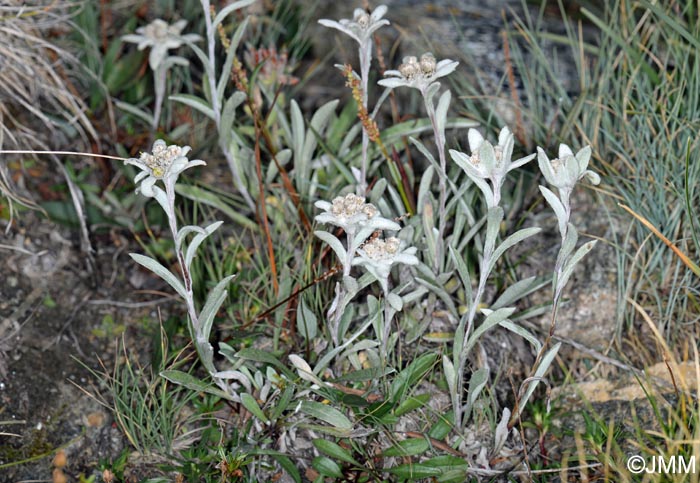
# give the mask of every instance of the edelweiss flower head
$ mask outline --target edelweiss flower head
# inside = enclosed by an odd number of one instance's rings
[[[324,201],[316,201],[315,206],[326,211],[314,217],[318,223],[326,223],[343,228],[347,233],[352,234],[356,233],[359,229],[367,227],[377,230],[381,229],[396,230],[401,229],[398,224],[379,215],[378,209],[372,203],[366,203],[365,198],[352,193],[343,196],[334,198],[332,203]]]
[[[591,155],[591,149],[588,145],[574,154],[570,147],[560,143],[558,157],[550,161],[546,154],[542,149],[538,147],[538,163],[541,171],[546,181],[551,185],[556,187],[561,193],[565,192],[570,193],[578,181],[586,176],[592,184],[596,185],[600,183],[600,179],[599,175],[592,171],[587,169]]]
[[[203,160],[195,160],[189,161],[186,155],[192,149],[188,146],[181,147],[176,145],[168,146],[164,140],[156,140],[153,145],[151,153],[144,152],[138,159],[132,157],[124,162],[139,167],[142,171],[136,175],[134,182],[141,185],[136,189],[149,198],[154,196],[153,188],[157,180],[163,180],[174,185],[180,173],[191,167],[206,164]]]
[[[508,128],[504,127],[500,132],[498,145],[494,146],[488,141],[475,129],[470,129],[468,133],[468,139],[471,152],[470,156],[455,150],[450,150],[451,157],[480,188],[486,197],[488,206],[496,206],[500,199],[500,191],[508,172],[525,164],[535,157],[535,153],[515,161],[511,161],[514,145],[514,137]],[[483,180],[490,180],[494,190],[489,189]]]
[[[445,59],[438,62],[435,58],[432,53],[425,53],[419,59],[414,56],[410,56],[404,57],[403,62],[396,70],[387,70],[384,75],[389,77],[379,81],[378,83],[383,86],[393,88],[404,86],[416,88],[423,92],[433,83],[440,78],[450,74],[455,70],[459,63],[449,59]]]
[[[320,24],[327,27],[336,29],[355,39],[361,46],[366,46],[371,40],[372,34],[381,27],[390,24],[388,20],[382,19],[388,8],[384,5],[380,5],[369,14],[364,9],[358,8],[354,10],[353,19],[342,19],[338,22],[326,19],[319,20]]]
[[[384,240],[378,237],[372,239],[357,250],[358,256],[354,258],[352,264],[364,266],[382,285],[383,289],[386,290],[388,286],[388,279],[392,266],[399,263],[410,265],[417,265],[419,261],[415,254],[417,250],[414,246],[402,250],[402,243],[400,239],[396,237],[391,237]]]
[[[123,36],[122,40],[138,44],[138,50],[142,50],[147,47],[151,47],[151,51],[149,57],[149,64],[152,70],[156,70],[166,56],[168,50],[177,48],[187,42],[192,42],[200,40],[200,36],[196,34],[188,34],[182,35],[182,31],[187,24],[187,20],[180,20],[171,25],[160,19],[156,19],[147,25],[136,29],[137,34],[128,34]]]

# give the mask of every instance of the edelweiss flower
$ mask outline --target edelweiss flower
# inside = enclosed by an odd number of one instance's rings
[[[404,58],[402,63],[397,70],[389,70],[385,71],[384,75],[389,77],[379,81],[378,84],[386,87],[393,88],[404,86],[419,89],[423,94],[430,85],[440,78],[450,74],[455,70],[459,63],[446,58],[437,62],[432,53],[426,53],[421,56],[420,60],[412,55]]]
[[[561,196],[572,191],[577,182],[586,176],[592,184],[596,185],[600,183],[600,179],[599,175],[592,171],[587,169],[591,155],[591,149],[589,145],[574,154],[570,147],[560,143],[558,157],[550,161],[546,154],[542,149],[538,147],[538,163],[541,171],[547,182],[558,189]]]
[[[380,5],[369,14],[364,9],[358,8],[354,10],[353,16],[353,20],[343,19],[337,22],[332,20],[324,19],[319,20],[319,23],[324,26],[337,29],[356,40],[361,45],[365,45],[371,41],[372,34],[381,27],[390,23],[387,19],[382,19],[388,8],[384,5]]]
[[[468,139],[472,155],[468,156],[455,150],[449,150],[452,158],[482,190],[486,196],[489,207],[498,205],[501,188],[508,172],[525,164],[535,157],[535,153],[512,162],[511,160],[514,144],[513,134],[505,127],[500,131],[498,145],[494,146],[489,142],[475,129],[470,129],[468,133]],[[482,181],[488,179],[494,187],[492,193]]]
[[[164,180],[164,182],[174,185],[180,173],[194,166],[207,164],[201,160],[195,160],[189,161],[186,155],[192,149],[188,146],[181,147],[176,145],[168,146],[164,140],[156,140],[153,145],[152,149],[152,153],[142,153],[139,159],[131,158],[124,162],[138,167],[143,171],[136,175],[134,182],[141,185],[136,190],[147,197],[155,197],[154,186],[157,180]]]
[[[410,247],[402,250],[402,242],[396,237],[390,237],[385,240],[378,238],[373,239],[357,250],[358,256],[353,259],[352,265],[362,265],[379,281],[385,291],[388,289],[388,280],[392,266],[399,263],[410,265],[417,265],[419,261],[415,254],[418,250],[414,247]]]
[[[328,223],[342,228],[347,233],[351,235],[355,234],[360,228],[370,228],[373,230],[388,230],[397,231],[401,228],[397,223],[382,217],[375,206],[370,203],[366,203],[364,197],[350,193],[342,197],[336,197],[331,203],[324,201],[316,201],[315,206],[326,211],[314,217],[318,223]]]
[[[137,34],[129,34],[122,36],[122,40],[138,44],[138,50],[143,50],[147,47],[151,47],[151,51],[149,57],[149,64],[152,70],[155,71],[167,55],[168,50],[177,48],[188,42],[194,42],[200,40],[200,36],[196,34],[188,34],[182,35],[181,33],[187,23],[187,20],[180,20],[171,25],[167,24],[163,19],[156,19],[147,25],[136,29]]]

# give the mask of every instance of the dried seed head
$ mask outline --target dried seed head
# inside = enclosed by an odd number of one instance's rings
[[[396,237],[391,237],[387,239],[386,239],[385,243],[386,251],[390,254],[395,254],[398,252],[400,245],[400,240]]]
[[[416,63],[402,63],[398,68],[399,71],[404,78],[409,80],[414,78],[420,71],[420,66]]]
[[[437,62],[435,58],[432,53],[426,53],[421,56],[420,62],[420,66],[421,70],[424,75],[429,76],[435,72],[436,68]]]
[[[370,21],[370,17],[366,12],[362,12],[355,16],[355,21],[361,28],[366,29],[369,25]]]
[[[366,203],[363,208],[363,212],[369,217],[367,218],[371,218],[377,215],[378,211],[376,207],[372,204],[370,203]]]

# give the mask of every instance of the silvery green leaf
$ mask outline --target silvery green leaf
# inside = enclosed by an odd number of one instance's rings
[[[183,299],[187,300],[187,293],[182,283],[175,275],[154,259],[140,254],[132,253],[129,254],[134,261],[148,269],[157,275],[169,284]]]
[[[433,205],[429,196],[429,198],[425,200],[424,206],[418,208],[422,214],[421,220],[423,227],[423,232],[427,248],[427,255],[429,264],[432,265],[434,261],[436,242],[436,236],[434,232],[435,222],[434,218]]]
[[[423,214],[423,208],[429,205],[432,209],[431,196],[430,197],[431,191],[430,189],[435,169],[432,165],[428,166],[421,177],[416,204],[419,214]]]
[[[454,394],[455,386],[457,381],[456,380],[455,370],[454,366],[447,356],[444,354],[442,359],[443,365],[443,370],[446,380],[450,394]]]
[[[202,64],[207,79],[202,81],[202,86],[204,87],[204,91],[206,95],[207,103],[211,100],[208,83],[208,79],[215,79],[215,74],[212,69],[212,66],[207,55],[200,47],[195,44],[191,42],[187,42],[187,44],[197,56]]]
[[[378,84],[382,86],[387,88],[392,89],[408,85],[407,83],[403,78],[393,77],[388,77],[390,78],[385,78],[378,81]]]
[[[230,275],[221,280],[208,294],[206,302],[199,315],[199,321],[201,325],[201,336],[204,341],[208,341],[215,316],[228,294],[226,288],[229,283],[236,275]]]
[[[292,137],[292,146],[294,154],[295,165],[303,163],[302,157],[304,144],[305,132],[305,128],[303,116],[299,107],[296,101],[292,99],[290,111],[291,115]]]
[[[338,156],[346,158],[346,157],[350,157],[349,153],[358,136],[362,130],[362,125],[359,123],[357,123],[351,127],[346,134],[338,150]]]
[[[333,235],[327,232],[318,230],[314,232],[315,237],[316,236],[330,246],[333,250],[341,263],[345,262],[347,254],[345,249],[339,239]]]
[[[369,196],[369,201],[375,205],[379,203],[383,199],[384,191],[386,190],[388,183],[385,178],[380,178],[374,185],[371,190]]]
[[[493,207],[495,203],[493,192],[489,186],[484,180],[484,175],[472,165],[470,159],[466,154],[453,150],[449,150],[451,156],[454,162],[463,169],[467,175],[477,186],[482,192],[488,207]],[[478,134],[477,130],[470,130],[472,131]]]
[[[566,232],[566,235],[562,242],[562,245],[559,251],[557,258],[556,267],[563,267],[564,263],[568,260],[571,254],[574,250],[576,246],[578,239],[578,234],[576,229],[574,225],[568,222],[568,228]]]
[[[522,166],[530,161],[535,158],[536,154],[532,154],[527,156],[526,156],[515,161],[512,161],[508,167],[508,171],[510,171]],[[512,139],[511,142],[510,147],[511,153],[512,151]]]
[[[343,284],[347,292],[351,294],[357,294],[359,291],[359,285],[356,279],[351,276],[348,275],[343,277]]]
[[[353,428],[351,421],[342,413],[338,410],[332,407],[315,401],[306,400],[301,402],[300,411],[308,415],[325,422],[338,429],[349,431]]]
[[[583,176],[588,178],[589,182],[594,185],[596,185],[600,184],[601,180],[600,176],[596,173],[590,170],[586,170],[583,175]]]
[[[482,311],[487,316],[483,322],[476,328],[469,338],[467,343],[464,349],[464,353],[469,353],[482,335],[492,327],[499,324],[504,320],[511,316],[515,312],[515,308],[500,308],[500,309],[493,311],[484,308]]]
[[[440,87],[440,83],[438,82],[434,82],[427,87],[425,98],[425,102],[428,103],[433,103],[433,99],[434,97],[437,93]]]
[[[313,341],[317,335],[318,329],[317,317],[307,306],[302,297],[302,299],[297,308],[297,333],[301,334],[307,341]]]
[[[320,386],[324,386],[324,384],[314,373],[311,368],[305,360],[299,356],[295,354],[291,354],[288,356],[290,361],[294,366],[297,370],[300,377],[305,380],[311,382]]]
[[[504,408],[502,413],[502,417],[500,421],[495,430],[493,455],[498,455],[506,443],[509,431],[508,428],[508,424],[511,416],[511,412],[508,408]]]
[[[558,184],[552,167],[551,162],[546,154],[542,148],[538,147],[537,150],[538,164],[541,172],[548,184],[556,186]]]
[[[557,218],[560,233],[563,239],[566,231],[566,224],[568,221],[565,209],[558,197],[550,190],[540,184],[539,188],[545,198],[553,210]]]
[[[249,412],[261,421],[267,424],[269,423],[269,420],[262,410],[259,406],[255,398],[251,395],[247,393],[241,393],[240,395],[241,403]]]
[[[500,322],[500,326],[505,328],[510,331],[522,337],[530,343],[533,347],[536,353],[541,349],[541,342],[529,331],[523,327],[518,325],[511,320],[507,319]]]
[[[398,295],[394,293],[389,293],[387,296],[387,300],[390,305],[396,312],[400,312],[402,310],[403,306],[403,302],[402,298]]]
[[[465,422],[469,417],[474,404],[488,381],[488,370],[482,367],[475,371],[472,375],[470,379],[467,399],[467,403],[465,404],[464,417]]]
[[[484,246],[484,253],[491,253],[495,246],[497,236],[504,216],[504,212],[502,208],[498,206],[489,208],[487,215],[487,219],[486,236]]]
[[[198,226],[192,225],[188,225],[181,227],[178,231],[176,238],[176,245],[180,247],[184,239],[189,233],[194,232],[201,233],[205,233],[204,229]]]
[[[222,68],[220,77],[216,88],[217,90],[217,94],[220,104],[223,99],[225,89],[228,84],[232,70],[233,62],[236,56],[236,51],[242,36],[245,30],[249,20],[249,16],[246,16],[236,29],[227,51],[226,59]]]
[[[452,314],[456,316],[457,310],[451,297],[444,289],[443,287],[425,278],[417,277],[416,282],[423,286],[427,288],[432,292],[436,294],[447,306],[449,310]],[[420,263],[419,268],[425,266]]]
[[[520,230],[506,238],[495,250],[490,260],[488,271],[490,273],[493,268],[500,257],[506,250],[525,239],[538,233],[542,230],[537,227],[531,227]]]
[[[225,102],[222,113],[219,131],[219,135],[223,140],[224,145],[228,144],[231,137],[231,132],[235,118],[235,112],[238,106],[240,106],[245,100],[246,94],[240,91],[236,91]]]
[[[212,120],[216,120],[214,112],[207,102],[196,96],[187,94],[178,94],[169,96],[169,100],[179,102],[184,104],[200,112],[208,117]]]
[[[537,287],[540,285],[537,281],[537,277],[533,276],[518,281],[506,289],[491,306],[491,309],[495,310],[511,304],[533,291]]]
[[[167,70],[174,66],[178,65],[184,67],[189,66],[189,61],[183,57],[177,56],[169,56],[163,60],[160,64],[158,69],[163,69]]]
[[[204,228],[204,233],[200,233],[195,236],[190,243],[187,248],[185,256],[185,265],[189,268],[196,253],[196,251],[202,242],[210,235],[220,227],[224,223],[221,221],[217,221]]]
[[[310,126],[320,135],[326,128],[330,120],[336,109],[339,102],[338,100],[333,100],[328,102],[319,108],[314,114],[310,122]]]
[[[554,359],[562,343],[557,343],[544,355],[533,377],[534,381],[528,382],[529,386],[523,398],[519,401],[518,408],[518,416],[524,410],[529,399],[533,393],[539,381],[547,371]]]
[[[153,115],[131,104],[116,100],[115,104],[119,109],[135,116],[147,123],[149,125],[153,125]]]
[[[228,5],[218,12],[212,23],[212,30],[216,31],[217,26],[231,13],[236,10],[244,8],[250,5],[257,0],[239,0]]]
[[[446,90],[440,97],[436,111],[436,117],[438,132],[444,133],[447,119],[447,114],[449,106],[451,99],[451,90]]]
[[[478,151],[480,161],[484,166],[484,168],[487,173],[491,173],[494,169],[496,165],[495,151],[493,146],[489,141],[485,141],[480,144]]]
[[[231,395],[219,389],[214,387],[210,384],[204,382],[188,373],[177,370],[165,370],[160,372],[160,376],[175,384],[181,385],[196,392],[205,392],[227,400],[232,400]]]
[[[592,151],[590,146],[586,146],[577,152],[575,156],[578,164],[578,169],[579,173],[583,173],[587,170],[589,162],[591,157]]]
[[[307,131],[302,151],[302,157],[306,167],[311,162],[314,151],[318,144],[316,136],[321,136],[326,128],[328,123],[336,108],[339,100],[332,100],[320,107],[314,114],[310,122],[310,126]],[[308,173],[301,173],[300,176],[303,180],[308,178]]]
[[[560,291],[566,285],[577,263],[587,254],[591,251],[597,242],[597,240],[592,240],[581,246],[568,261],[567,260],[563,268],[561,277],[557,280],[557,287]]]
[[[462,257],[456,252],[454,248],[450,244],[449,249],[454,264],[456,268],[463,287],[465,291],[466,299],[470,304],[472,300],[472,296],[471,277],[469,273],[468,268]]]

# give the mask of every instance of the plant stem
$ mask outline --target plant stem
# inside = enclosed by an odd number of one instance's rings
[[[151,128],[152,133],[156,132],[158,128],[160,119],[165,92],[167,71],[161,64],[156,69],[154,73],[155,106]]]
[[[456,374],[457,380],[455,385],[456,389],[456,394],[453,398],[455,426],[460,429],[463,423],[462,419],[463,413],[463,408],[462,399],[464,387],[463,378],[466,368],[466,364],[469,354],[467,350],[469,340],[469,336],[472,330],[477,310],[484,292],[487,280],[489,276],[488,270],[495,247],[496,237],[490,240],[488,236],[485,242],[484,251],[480,267],[480,277],[478,286],[470,305],[468,313],[467,322],[462,341],[462,347],[454,349],[459,350],[459,362]]]
[[[360,70],[362,89],[362,103],[366,111],[368,104],[368,84],[369,72],[372,55],[372,42],[367,42],[359,47]],[[362,130],[362,155],[360,179],[358,188],[360,196],[364,196],[367,189],[368,154],[369,138],[366,128],[363,123]]]
[[[439,200],[438,223],[438,235],[435,246],[434,262],[433,267],[436,276],[440,268],[440,263],[443,254],[444,240],[443,242],[446,222],[446,198],[447,194],[446,187],[446,169],[445,146],[445,140],[444,131],[439,129],[436,116],[435,107],[431,99],[427,95],[427,87],[421,90],[428,116],[432,126],[438,151],[440,165],[439,182]]]
[[[233,178],[234,184],[237,189],[252,212],[256,212],[256,205],[242,179],[233,155],[228,146],[224,144],[223,140],[227,138],[221,131],[221,108],[214,74],[216,70],[215,43],[215,34],[212,21],[210,4],[209,0],[200,0],[204,13],[206,29],[209,65],[212,76],[209,76],[209,88],[213,113],[216,126],[219,133],[219,145],[226,159]]]

